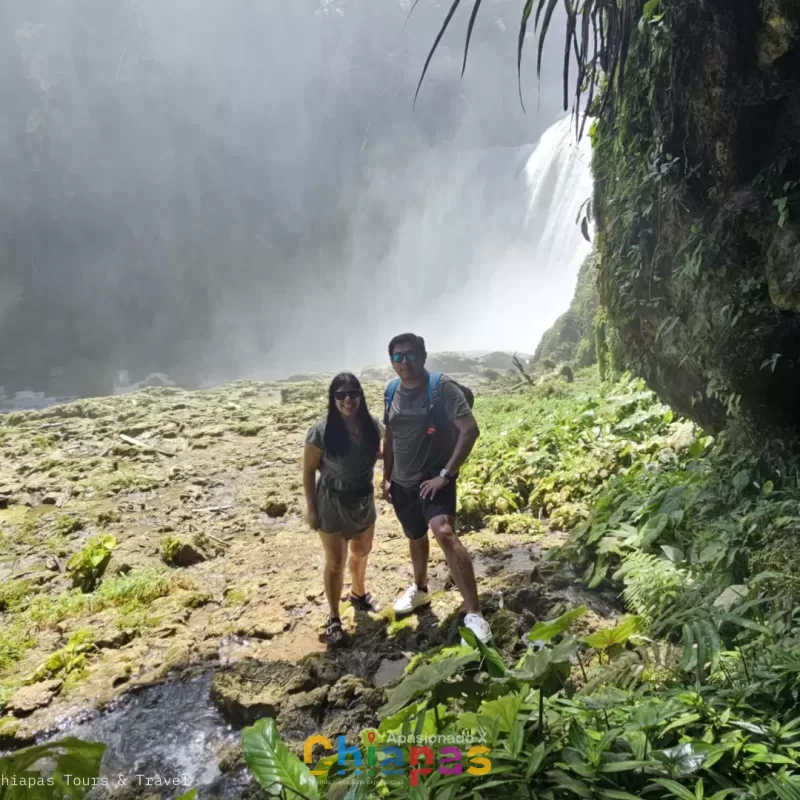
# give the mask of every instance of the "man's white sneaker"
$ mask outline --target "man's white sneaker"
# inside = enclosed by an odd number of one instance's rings
[[[470,613],[465,616],[464,622],[464,626],[473,632],[478,640],[485,644],[492,640],[492,635],[491,629],[488,623],[481,614]],[[461,642],[461,646],[470,646],[462,637]]]
[[[431,602],[430,594],[426,591],[420,590],[414,582],[406,590],[397,600],[394,605],[394,610],[396,614],[407,614],[422,606],[427,605]]]

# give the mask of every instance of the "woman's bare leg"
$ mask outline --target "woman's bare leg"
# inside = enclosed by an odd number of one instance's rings
[[[347,552],[347,540],[339,534],[333,534],[320,532],[320,537],[325,553],[325,563],[323,579],[326,597],[328,601],[331,618],[339,618],[339,606],[343,585],[344,568]]]
[[[372,548],[375,529],[374,524],[358,537],[350,541],[350,553],[349,564],[352,586],[351,590],[354,595],[361,596],[366,595],[365,580],[368,558]]]

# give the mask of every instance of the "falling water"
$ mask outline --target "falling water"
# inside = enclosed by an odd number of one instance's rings
[[[545,131],[516,179],[524,182],[525,212],[522,230],[502,249],[490,254],[464,290],[462,304],[471,321],[461,349],[472,348],[510,349],[533,352],[542,335],[569,306],[580,266],[592,248],[581,234],[578,217],[582,205],[591,197],[590,143],[587,137],[576,143],[574,124],[566,117]]]
[[[340,318],[367,324],[370,336],[342,336],[341,328],[330,332],[340,360],[356,370],[364,366],[365,342],[379,359],[391,335],[411,329],[425,336],[431,351],[514,350],[533,353],[542,335],[569,306],[580,265],[591,249],[575,219],[592,192],[589,137],[578,142],[568,116],[548,128],[535,146],[465,150],[441,148],[434,150],[424,168],[413,175],[379,172],[354,219],[351,246],[351,268],[343,279],[352,305],[339,308]],[[408,208],[396,229],[392,247],[374,258],[371,222],[377,208],[397,206],[391,192],[415,182]],[[293,355],[295,363],[305,363],[309,352],[300,344],[319,336],[320,317],[297,314],[291,323],[298,349]],[[307,298],[313,307],[324,307],[324,298]]]

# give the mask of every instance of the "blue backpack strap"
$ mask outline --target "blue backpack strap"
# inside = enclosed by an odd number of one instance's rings
[[[395,394],[400,383],[400,378],[395,378],[387,384],[384,395],[385,409],[385,414],[388,422],[388,416]]]
[[[432,409],[438,401],[441,394],[441,382],[442,374],[439,372],[430,372],[428,378],[428,397],[429,409]]]

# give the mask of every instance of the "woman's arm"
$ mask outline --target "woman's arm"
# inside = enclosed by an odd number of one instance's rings
[[[324,452],[313,444],[307,443],[304,450],[303,465],[303,483],[307,509],[307,520],[310,527],[317,529],[316,483],[316,473],[319,469],[323,453]]]
[[[383,476],[384,480],[383,495],[386,501],[391,503],[390,489],[391,485],[391,478],[393,467],[393,451],[391,431],[387,425],[385,431],[385,435],[383,443]]]

